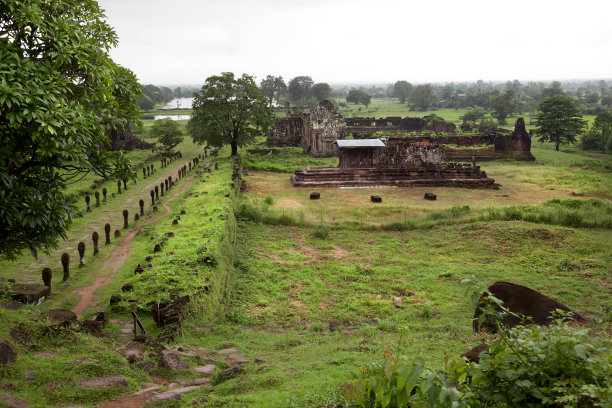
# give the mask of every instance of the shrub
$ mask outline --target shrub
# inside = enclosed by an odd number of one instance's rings
[[[329,228],[322,226],[317,228],[313,231],[312,235],[316,238],[324,240],[328,239],[329,235]]]
[[[269,205],[272,205],[274,202],[274,198],[270,195],[266,195],[264,199],[264,202]]]

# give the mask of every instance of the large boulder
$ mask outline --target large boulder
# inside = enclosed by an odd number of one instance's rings
[[[47,314],[52,326],[62,326],[66,327],[72,324],[77,323],[77,315],[73,312],[69,310],[65,309],[51,309]]]
[[[33,303],[38,302],[42,298],[49,296],[50,292],[50,288],[46,286],[37,284],[13,284],[11,288],[11,296],[13,300],[23,303]]]
[[[497,282],[488,288],[492,295],[503,301],[505,307],[511,312],[531,319],[532,322],[538,325],[548,326],[552,321],[552,316],[557,309],[567,312],[571,312],[576,320],[582,321],[587,319],[580,314],[574,312],[568,307],[557,301],[527,287],[507,282]],[[489,320],[485,320],[480,326],[478,320],[482,313],[480,304],[476,309],[474,315],[473,327],[474,331],[484,330],[491,332],[496,332],[496,327]],[[524,318],[511,315],[506,315],[501,322],[509,327],[513,327],[519,324],[525,323]],[[480,298],[479,303],[484,301],[485,293],[483,293]]]

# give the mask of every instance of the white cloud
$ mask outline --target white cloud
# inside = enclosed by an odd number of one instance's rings
[[[577,3],[573,1],[403,1],[321,0],[309,1],[287,0],[164,1],[156,0],[99,0],[101,6],[106,9],[109,23],[116,28],[121,43],[111,54],[117,62],[132,69],[144,83],[201,83],[206,76],[224,71],[245,72],[261,78],[268,74],[282,75],[287,79],[297,75],[311,75],[315,81],[338,82],[391,82],[401,78],[413,82],[475,80],[601,78],[612,78],[612,28],[607,22],[612,6],[608,1],[587,0]]]

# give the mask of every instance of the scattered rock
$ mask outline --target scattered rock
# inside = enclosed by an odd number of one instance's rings
[[[175,353],[171,351],[163,351],[160,360],[161,364],[169,369],[174,372],[180,370],[188,369],[189,368],[187,364],[181,360],[180,356]]]
[[[69,310],[65,309],[51,309],[47,314],[52,326],[61,326],[66,327],[72,324],[77,322],[77,315],[73,312]]]
[[[139,342],[132,341],[126,346],[125,350],[124,355],[128,362],[133,363],[144,360],[143,354],[145,350],[145,346]]]
[[[29,381],[35,380],[36,377],[32,369],[30,368],[28,368],[25,373],[25,379]]]
[[[132,291],[134,287],[133,284],[129,283],[127,283],[123,285],[121,289],[123,292],[127,292]]]
[[[402,297],[398,296],[394,296],[393,299],[394,303],[396,308],[403,308],[404,306]]]
[[[146,401],[147,405],[148,404],[159,401],[168,400],[180,400],[180,395],[195,390],[199,388],[199,386],[189,386],[185,387],[179,388],[162,393],[158,394]]]
[[[14,385],[14,384],[7,382],[0,382],[0,390],[15,391],[16,389]]]
[[[10,396],[5,396],[0,399],[0,400],[3,404],[4,405],[10,408],[29,408],[29,405],[24,401],[18,398]]]
[[[228,362],[238,364],[248,363],[249,361],[245,355],[237,353],[235,353],[227,356],[226,358]]]
[[[226,348],[228,349],[223,349],[218,351],[218,354],[223,355],[228,355],[238,353],[241,351],[237,348]]]
[[[382,203],[382,198],[380,196],[372,195],[371,197],[371,201],[377,203]]]
[[[158,392],[160,387],[155,385],[130,394],[128,395],[133,396],[137,396],[154,392]]]
[[[156,365],[155,362],[151,361],[143,361],[138,364],[138,365],[141,369],[148,372],[154,369]]]
[[[216,369],[216,366],[212,365],[208,365],[204,366],[199,366],[194,368],[193,370],[197,373],[201,375],[206,376],[208,377],[212,375]]]
[[[234,377],[244,372],[243,366],[237,365],[224,370],[220,372],[219,371],[218,377],[217,377],[220,382]]]
[[[113,306],[117,304],[122,301],[122,297],[118,294],[112,294],[110,298],[110,305]]]
[[[145,261],[150,262],[153,260],[153,256],[147,256],[146,258],[145,256]]]
[[[210,380],[206,378],[196,378],[191,381],[191,385],[196,386],[198,386],[211,383],[210,382]]]
[[[50,293],[50,288],[46,286],[37,284],[13,284],[10,290],[10,293],[13,300],[23,303],[34,303],[38,302],[42,298],[47,297]]]
[[[118,385],[128,386],[128,382],[126,378],[122,375],[112,375],[114,376],[101,377],[83,378],[79,380],[79,385],[86,387],[99,388]]]
[[[320,193],[318,192],[314,192],[310,194],[310,199],[312,200],[319,199],[320,197]]]
[[[432,193],[425,193],[424,198],[427,200],[435,200],[437,199],[437,195]]]
[[[154,248],[153,252],[155,253],[163,251],[162,250],[162,246],[160,244],[156,244],[154,247]]]
[[[483,352],[488,352],[489,350],[489,346],[485,343],[481,343],[481,344],[475,347],[461,356],[461,357],[465,357],[468,361],[472,362],[479,363],[479,355]]]
[[[17,353],[11,344],[6,340],[0,340],[0,365],[5,365],[11,363],[15,361],[17,356]]]
[[[83,332],[87,333],[92,336],[97,337],[103,337],[104,334],[103,331],[105,325],[105,321],[95,320],[85,320],[87,321],[82,321],[80,329]]]

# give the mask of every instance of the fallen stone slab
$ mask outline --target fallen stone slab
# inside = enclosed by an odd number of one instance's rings
[[[13,300],[23,303],[36,303],[42,298],[49,296],[50,292],[50,288],[46,286],[37,284],[14,284],[11,288],[10,293]]]
[[[147,405],[158,401],[169,400],[180,400],[182,394],[201,388],[198,386],[189,386],[185,387],[179,388],[162,393],[156,395],[146,401]]]
[[[244,370],[241,366],[237,365],[239,366],[234,366],[229,368],[222,371],[218,374],[218,379],[219,381],[223,381],[232,378],[241,373],[245,371]]]
[[[204,376],[211,376],[214,372],[216,370],[216,366],[212,365],[206,365],[204,366],[199,366],[194,368],[193,370],[197,373]]]
[[[206,378],[196,378],[191,381],[191,385],[194,386],[198,386],[208,384],[210,383],[210,380]]]
[[[18,398],[10,396],[5,396],[0,399],[0,402],[4,405],[2,406],[7,406],[10,408],[29,408],[29,405],[24,401]]]
[[[240,350],[237,348],[226,348],[228,349],[223,349],[219,351],[218,350],[218,354],[223,355],[227,355],[236,353],[240,353]]]
[[[161,357],[160,361],[162,365],[166,367],[172,371],[177,371],[187,369],[189,368],[185,362],[181,360],[180,356],[175,353],[171,351],[163,351]]]
[[[227,361],[231,363],[241,364],[244,363],[248,363],[249,361],[245,355],[237,353],[233,353],[226,357]]]
[[[98,388],[119,385],[128,386],[128,382],[126,378],[122,375],[115,375],[113,376],[101,377],[83,378],[79,380],[79,385],[86,387]]]
[[[131,394],[128,395],[130,396],[139,396],[141,395],[159,391],[159,386],[152,386],[133,393]]]

